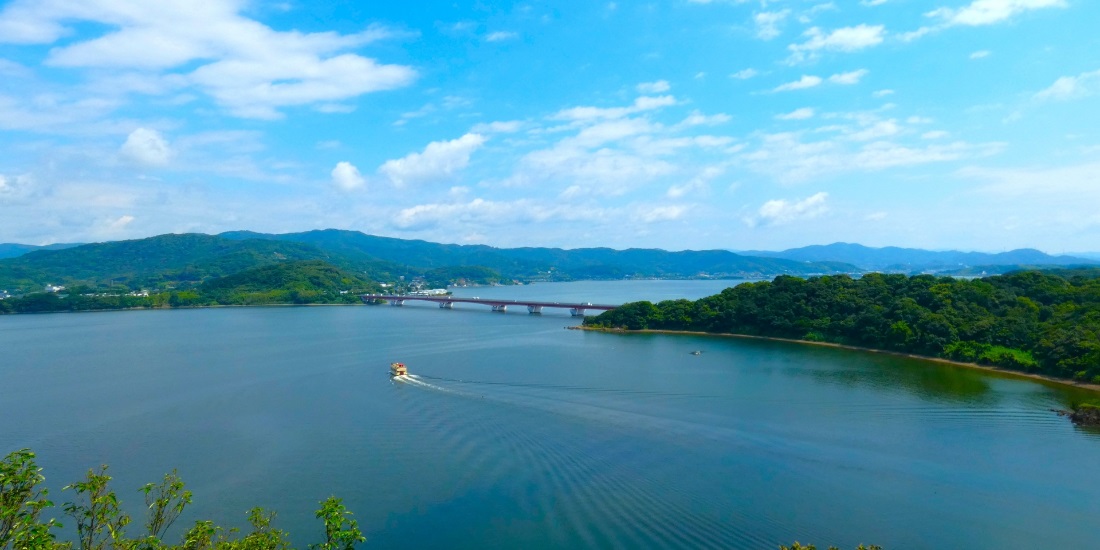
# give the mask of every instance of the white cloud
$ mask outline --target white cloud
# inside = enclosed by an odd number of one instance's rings
[[[829,77],[829,82],[842,85],[851,85],[858,84],[862,78],[864,76],[870,72],[865,69],[859,69],[859,70],[843,73],[835,74]]]
[[[128,88],[141,93],[167,93],[194,86],[214,98],[222,106],[239,117],[277,118],[281,107],[338,102],[371,92],[406,86],[417,76],[411,68],[398,65],[384,65],[346,50],[395,35],[382,27],[372,27],[355,34],[280,32],[239,14],[244,4],[235,0],[121,2],[114,0],[15,0],[0,11],[0,42],[52,44],[73,31],[68,25],[87,23],[89,28],[105,28],[99,36],[65,42],[50,50],[45,63],[54,67],[104,69],[102,79],[110,83],[130,69]]]
[[[124,229],[135,220],[135,217],[130,215],[124,215],[115,219],[107,221],[104,228],[105,231],[110,233],[119,232]]]
[[[750,225],[761,223],[765,225],[780,225],[799,220],[811,219],[825,213],[828,209],[826,202],[829,193],[820,192],[801,200],[791,201],[783,199],[776,199],[765,202],[759,209],[755,218],[748,220]]]
[[[643,96],[636,99],[632,106],[605,108],[583,106],[563,109],[550,118],[558,120],[583,121],[591,121],[599,119],[614,119],[645,111],[653,110],[677,104],[675,98],[669,94],[664,96]]]
[[[881,212],[876,212],[866,215],[864,219],[867,221],[882,221],[888,217],[888,213],[880,211]]]
[[[523,125],[523,121],[514,120],[512,121],[496,121],[488,123],[480,123],[474,126],[471,130],[472,133],[481,134],[504,133],[513,133],[519,131]]]
[[[872,96],[876,98],[880,98],[895,94],[895,91],[891,89],[881,89],[883,90],[878,90],[872,93]]]
[[[799,62],[804,61],[821,51],[854,52],[883,43],[886,28],[882,25],[871,25],[861,24],[856,26],[839,28],[827,33],[816,27],[812,27],[802,34],[808,39],[800,44],[792,44],[787,47],[792,52],[788,62]]]
[[[949,132],[940,130],[936,131],[929,131],[922,134],[920,138],[928,140],[940,139],[950,136]]]
[[[790,183],[817,180],[844,173],[877,171],[892,168],[977,158],[996,154],[1004,148],[1002,143],[973,144],[960,142],[914,146],[873,138],[875,131],[887,135],[898,134],[896,126],[868,122],[862,127],[870,131],[844,128],[841,138],[813,141],[803,141],[801,133],[789,132],[765,135],[758,146],[748,149],[737,158],[753,171],[770,176],[779,182]]]
[[[1068,76],[1059,78],[1049,87],[1035,94],[1034,98],[1038,100],[1066,100],[1077,99],[1090,96],[1100,91],[1100,70],[1080,74],[1076,76]]]
[[[653,94],[667,92],[671,87],[668,81],[664,80],[657,80],[659,81],[641,83],[636,86],[637,92],[645,94]]]
[[[683,205],[663,205],[643,208],[637,212],[637,218],[646,223],[673,221],[680,218],[688,212],[689,208]]]
[[[888,2],[888,0],[861,0],[861,4],[865,6],[877,6],[882,5]]]
[[[992,53],[988,50],[981,50],[973,52],[969,55],[969,59],[974,60],[981,59],[989,56]]]
[[[380,166],[378,171],[390,179],[395,185],[400,187],[409,183],[430,182],[442,180],[449,178],[467,166],[472,153],[481,148],[487,138],[480,134],[468,133],[455,140],[430,142],[421,153],[412,153],[402,158],[389,160]]]
[[[822,84],[827,81],[819,76],[813,75],[803,75],[799,80],[780,85],[771,91],[778,92],[790,91],[813,88]],[[858,84],[862,77],[870,72],[865,69],[861,69],[850,72],[833,74],[827,80],[831,84],[844,85],[851,85]]]
[[[676,125],[677,128],[683,128],[706,125],[707,126],[715,126],[729,122],[731,119],[730,115],[723,113],[719,113],[712,115],[706,115],[698,111],[692,111],[683,121]]]
[[[757,28],[756,34],[758,38],[765,40],[770,40],[780,35],[779,25],[792,13],[790,9],[785,9],[774,12],[759,12],[753,15],[753,20]]]
[[[730,77],[736,79],[742,80],[746,80],[754,77],[760,74],[755,69],[751,68],[747,68],[731,74]]]
[[[518,33],[509,31],[498,31],[488,34],[484,39],[489,42],[497,42],[515,39],[519,37]]]
[[[331,172],[331,177],[334,184],[342,190],[349,191],[357,189],[364,186],[366,182],[365,178],[361,174],[357,167],[349,162],[342,161],[337,163]]]
[[[810,75],[803,75],[799,80],[784,84],[777,87],[772,91],[778,92],[805,89],[818,86],[824,81],[821,77]]]
[[[164,166],[170,161],[173,153],[167,142],[157,131],[144,128],[138,128],[131,132],[120,149],[121,155],[126,159],[141,165],[150,166]]]
[[[777,115],[774,117],[779,120],[805,120],[811,118],[815,115],[815,110],[811,108],[800,108],[788,113]]]
[[[945,25],[950,26],[956,25],[977,26],[995,24],[1006,20],[1020,13],[1036,9],[1056,7],[1063,8],[1067,6],[1066,0],[975,0],[969,5],[959,9],[945,8],[939,8],[926,14],[929,17],[941,19]]]

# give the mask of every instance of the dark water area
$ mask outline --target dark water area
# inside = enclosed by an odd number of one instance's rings
[[[143,512],[138,487],[177,467],[196,498],[180,524],[203,518],[243,527],[247,508],[258,505],[279,511],[277,525],[290,531],[298,547],[320,540],[320,524],[312,517],[318,501],[332,494],[343,497],[369,538],[364,548],[772,548],[795,540],[852,547],[863,541],[892,548],[1024,548],[1089,547],[1100,533],[1100,434],[1081,430],[1048,409],[1065,407],[1072,390],[907,358],[785,343],[701,336],[600,334],[563,329],[579,322],[562,312],[500,314],[472,305],[444,311],[428,303],[401,307],[310,307],[145,311],[0,317],[0,453],[27,446],[37,451],[55,502],[69,499],[59,489],[101,463],[110,464],[114,487],[132,515]],[[457,290],[466,296],[614,303],[639,299],[697,298],[725,288],[720,282],[636,281],[612,283],[565,283]],[[405,361],[412,376],[405,382],[391,381],[386,370],[391,361]]]

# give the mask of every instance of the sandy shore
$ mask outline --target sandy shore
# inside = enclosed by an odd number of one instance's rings
[[[587,327],[579,325],[567,328],[579,330],[620,334],[675,334],[762,340],[802,344],[897,356],[995,373],[1009,377],[1032,380],[1051,385],[1081,389],[1100,393],[1100,385],[1062,379],[1040,374],[1028,373],[1004,369],[998,367],[955,361],[947,359],[899,352],[824,342],[820,342],[774,337],[734,334],[709,333],[705,332],[665,330],[636,330],[612,329],[597,327]]]

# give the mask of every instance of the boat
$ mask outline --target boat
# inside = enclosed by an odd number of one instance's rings
[[[391,377],[403,376],[407,376],[407,368],[403,363],[395,362],[390,364],[390,373]]]
[[[695,350],[690,352],[691,355],[700,355],[702,352],[698,350]]]

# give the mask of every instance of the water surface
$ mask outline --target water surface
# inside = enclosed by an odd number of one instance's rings
[[[28,446],[37,451],[54,491],[99,463],[108,463],[126,508],[140,513],[139,486],[177,467],[196,497],[184,521],[206,518],[241,526],[246,509],[257,504],[280,511],[278,521],[301,547],[321,536],[311,511],[330,493],[343,497],[370,539],[366,547],[391,548],[709,548],[769,548],[795,540],[850,546],[867,541],[893,548],[1012,548],[1083,547],[1096,541],[1100,502],[1100,438],[1049,412],[1072,397],[1067,390],[975,371],[891,356],[784,343],[700,336],[620,335],[563,330],[577,321],[564,312],[499,314],[477,305],[456,305],[455,311],[410,302],[404,307],[239,308],[0,317],[0,452]],[[557,283],[458,290],[464,296],[614,303],[638,299],[695,298],[721,290],[723,282],[635,281],[614,283]],[[395,359],[408,363],[413,380],[391,382],[386,366]]]

